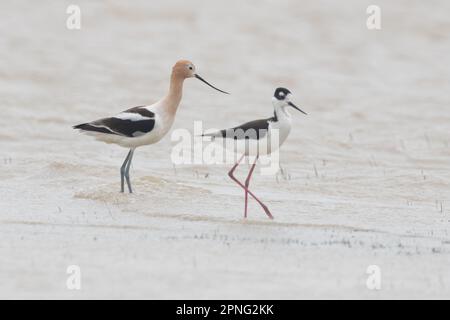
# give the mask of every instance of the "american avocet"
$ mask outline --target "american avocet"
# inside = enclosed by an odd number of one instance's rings
[[[210,136],[214,139],[223,138],[223,142],[227,148],[231,145],[234,152],[242,154],[228,174],[231,179],[244,189],[245,193],[245,205],[244,218],[247,218],[248,195],[252,196],[264,210],[270,219],[274,219],[267,206],[260,201],[249,189],[249,183],[257,161],[260,155],[267,155],[277,150],[284,142],[290,133],[291,127],[291,116],[286,107],[291,107],[296,109],[306,115],[306,113],[300,109],[290,101],[292,94],[287,88],[276,88],[272,101],[274,109],[274,116],[270,118],[251,121],[233,128],[221,130],[216,132],[203,134],[203,136]],[[254,156],[255,158],[244,184],[234,177],[234,172],[245,156]],[[225,141],[228,139],[232,139],[230,144]],[[276,135],[274,131],[277,131]]]
[[[128,154],[120,169],[121,181],[121,192],[124,192],[124,180],[126,179],[129,192],[132,193],[132,189],[130,181],[129,172],[135,149],[140,146],[153,144],[159,141],[167,134],[173,123],[176,112],[182,97],[183,84],[185,79],[194,77],[198,79],[214,89],[227,94],[229,94],[213,86],[197,74],[195,66],[190,61],[184,60],[180,60],[173,66],[170,82],[169,92],[165,97],[152,105],[135,107],[124,111],[115,116],[94,121],[74,126],[73,128],[93,136],[98,140],[108,143],[113,143],[129,149]]]

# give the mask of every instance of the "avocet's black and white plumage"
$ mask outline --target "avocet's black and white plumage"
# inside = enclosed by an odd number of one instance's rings
[[[123,163],[120,171],[121,177],[121,192],[124,192],[124,181],[126,180],[129,192],[132,193],[132,189],[130,181],[129,172],[135,149],[140,146],[153,144],[161,140],[168,132],[173,124],[176,112],[182,97],[183,82],[187,78],[195,77],[220,92],[227,93],[209,84],[195,72],[195,67],[190,61],[184,60],[180,60],[175,65],[172,70],[169,92],[166,96],[153,105],[136,107],[124,111],[114,116],[74,126],[74,129],[78,129],[87,134],[93,136],[98,140],[108,143],[112,143],[129,149],[129,153]]]
[[[251,121],[235,127],[214,132],[202,134],[213,138],[215,140],[224,139],[220,141],[226,149],[232,147],[232,151],[242,155],[240,158],[229,172],[229,177],[245,190],[245,206],[244,217],[247,217],[248,195],[249,193],[262,207],[271,220],[273,217],[269,210],[248,188],[253,171],[259,156],[270,154],[279,148],[286,141],[291,129],[291,116],[288,110],[291,107],[305,114],[307,114],[291,102],[292,93],[287,89],[281,87],[276,89],[272,101],[274,109],[274,115],[269,118]],[[233,176],[235,170],[245,156],[255,156],[255,160],[251,167],[244,185]]]

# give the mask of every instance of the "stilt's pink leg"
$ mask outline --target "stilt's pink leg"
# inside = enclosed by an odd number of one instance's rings
[[[244,156],[244,154],[236,163],[229,172],[228,174],[230,178],[234,181],[240,186],[258,202],[270,219],[273,219],[273,217],[271,213],[265,204],[264,204],[247,188],[238,180],[234,176],[233,174],[235,170],[242,160]]]
[[[247,190],[245,190],[245,207],[244,218],[247,218],[248,200],[248,189],[251,177],[253,173],[257,161],[259,156],[256,156],[254,163],[252,165],[248,175],[245,182],[245,187]]]

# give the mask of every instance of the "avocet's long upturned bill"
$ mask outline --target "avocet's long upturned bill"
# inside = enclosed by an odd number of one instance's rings
[[[229,94],[213,86],[197,74],[195,66],[190,61],[184,60],[180,60],[173,66],[170,82],[170,86],[168,94],[163,98],[152,105],[135,107],[124,111],[115,116],[94,121],[74,126],[73,129],[78,129],[85,133],[93,136],[98,140],[108,143],[113,143],[129,149],[129,152],[122,165],[120,170],[121,180],[121,192],[124,192],[124,180],[126,180],[129,192],[132,193],[132,189],[130,181],[129,172],[134,152],[137,147],[156,143],[164,137],[172,126],[176,112],[181,100],[184,80],[188,78],[196,78],[218,91]]]
[[[203,134],[203,136],[210,136],[214,139],[220,138],[227,139],[232,139],[231,143],[223,142],[227,147],[231,146],[234,151],[242,155],[229,172],[228,175],[234,181],[245,191],[245,206],[244,217],[247,218],[248,195],[252,196],[262,207],[269,218],[274,219],[267,206],[260,201],[249,189],[250,180],[259,156],[269,154],[278,149],[284,142],[290,133],[291,127],[291,116],[287,109],[291,107],[305,114],[305,112],[300,109],[290,101],[292,94],[287,88],[276,88],[272,101],[274,109],[274,116],[270,118],[251,121],[233,128],[221,130],[216,132]],[[255,159],[250,169],[244,184],[234,177],[234,172],[245,156],[255,156]]]

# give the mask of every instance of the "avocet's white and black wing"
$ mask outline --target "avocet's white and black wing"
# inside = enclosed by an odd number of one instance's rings
[[[155,126],[155,114],[143,105],[139,107],[135,107],[124,111],[113,117],[105,118],[90,122],[74,126],[73,129],[78,129],[82,131],[103,134],[109,134],[132,138],[141,136],[150,133]]]

